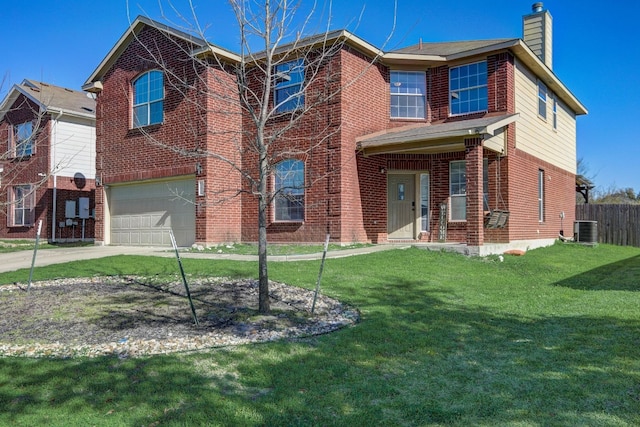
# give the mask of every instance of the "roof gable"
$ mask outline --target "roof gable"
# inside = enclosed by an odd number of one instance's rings
[[[11,107],[16,101],[21,94],[36,104],[39,108],[41,112],[57,113],[95,119],[96,100],[87,93],[32,80],[26,79],[21,84],[14,85],[5,99],[0,106],[0,120],[2,120]]]
[[[570,108],[578,115],[587,114],[586,108],[557,77],[551,69],[544,64],[526,44],[523,40],[515,38],[426,43],[421,43],[392,51],[384,52],[364,40],[345,30],[337,30],[307,37],[292,43],[286,44],[276,50],[276,54],[284,53],[288,49],[300,49],[329,44],[338,40],[344,41],[372,58],[377,58],[386,65],[391,67],[416,66],[429,67],[445,65],[449,62],[502,51],[510,51],[528,67]],[[146,26],[151,26],[170,35],[189,42],[193,44],[192,55],[196,56],[214,54],[217,58],[237,63],[243,59],[239,55],[211,44],[202,39],[139,15],[130,26],[88,79],[82,89],[91,92],[99,92],[102,88],[101,79],[142,29]],[[250,61],[259,60],[261,55],[257,53],[251,57]]]
[[[98,92],[102,89],[101,80],[102,78],[119,58],[130,44],[145,27],[150,27],[155,28],[175,38],[186,41],[192,44],[194,52],[210,50],[223,59],[234,60],[238,57],[231,52],[211,44],[200,38],[150,19],[139,15],[131,24],[109,52],[90,76],[82,87],[83,90],[91,92]]]

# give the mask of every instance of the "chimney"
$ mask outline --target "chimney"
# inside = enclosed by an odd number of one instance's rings
[[[523,40],[536,55],[552,70],[552,19],[551,15],[548,11],[544,10],[542,1],[532,4],[532,13],[528,15],[523,16]]]

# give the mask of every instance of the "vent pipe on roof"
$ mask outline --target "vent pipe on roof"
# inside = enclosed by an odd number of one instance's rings
[[[552,70],[552,19],[551,15],[548,11],[544,10],[542,1],[532,4],[532,13],[528,15],[523,16],[523,39],[536,56],[537,56]]]

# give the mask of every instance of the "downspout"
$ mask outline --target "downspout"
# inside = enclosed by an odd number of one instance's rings
[[[57,225],[56,217],[57,211],[57,176],[55,172],[55,148],[57,144],[57,130],[59,118],[62,116],[63,112],[60,110],[54,120],[53,124],[54,128],[52,132],[52,138],[50,150],[50,166],[52,173],[53,178],[52,203],[52,208],[51,239],[52,243],[56,242],[55,234]]]

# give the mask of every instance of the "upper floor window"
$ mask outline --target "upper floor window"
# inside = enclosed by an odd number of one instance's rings
[[[8,197],[10,204],[10,208],[8,218],[8,226],[12,227],[23,226],[29,226],[34,224],[35,191],[32,185],[28,184],[24,185],[16,185],[8,188]]]
[[[304,162],[293,159],[288,159],[278,163],[275,167],[275,178],[274,189],[276,193],[275,198],[275,221],[304,221],[304,200],[305,190],[304,167]]]
[[[547,116],[547,87],[542,81],[538,80],[538,112],[539,116],[546,120]]]
[[[21,157],[30,156],[34,154],[35,149],[33,129],[33,123],[30,121],[9,127],[9,155],[12,157]]]
[[[557,96],[553,95],[552,114],[553,112],[552,121],[553,129],[557,131],[558,126],[558,122],[557,109],[558,105]]]
[[[281,64],[275,66],[275,89],[274,98],[275,108],[277,112],[286,112],[295,110],[304,106],[304,95],[303,91],[304,75],[304,60],[302,58]]]
[[[487,62],[483,61],[478,63],[468,64],[450,69],[449,77],[450,103],[450,111],[451,115],[458,115],[478,112],[487,111],[488,107],[487,76]]]
[[[391,98],[390,102],[392,118],[401,118],[420,119],[425,118],[426,80],[425,72],[391,71],[390,76],[390,90]]]
[[[133,127],[142,127],[163,122],[164,79],[161,71],[153,70],[140,75],[133,83]]]

